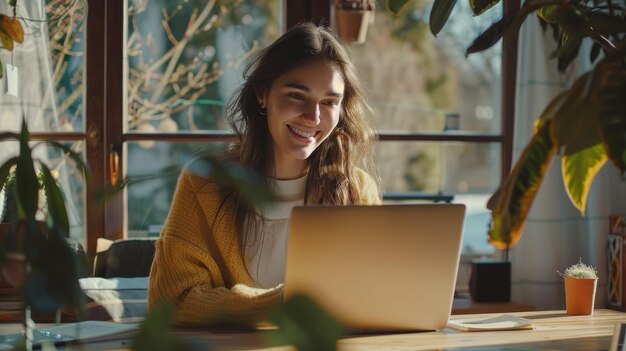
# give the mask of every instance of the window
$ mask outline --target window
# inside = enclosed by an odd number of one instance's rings
[[[13,51],[0,50],[0,59],[3,63],[5,75],[1,84],[4,88],[0,96],[2,115],[0,119],[0,130],[5,131],[19,132],[22,120],[26,119],[33,141],[51,140],[58,141],[70,146],[76,152],[83,153],[86,139],[85,126],[85,117],[83,112],[85,85],[84,53],[85,30],[87,7],[85,1],[60,0],[56,1],[20,1],[16,9],[25,33],[23,44],[16,44]],[[46,162],[57,174],[57,180],[67,196],[66,203],[70,225],[70,236],[85,245],[85,188],[81,173],[74,166],[73,162],[66,162],[62,154],[56,149],[41,145],[34,148],[34,156]],[[18,143],[0,143],[0,163],[4,161],[18,152]],[[0,13],[11,16],[13,9],[5,2],[0,2]]]
[[[243,58],[270,42],[286,28],[302,20],[329,18],[330,2],[310,2],[302,0],[235,1],[233,6],[221,6],[222,2],[187,0],[183,4],[162,0],[63,0],[41,2],[20,2],[30,44],[17,47],[12,60],[33,63],[21,72],[33,78],[22,78],[22,99],[28,96],[28,104],[4,108],[20,100],[0,93],[0,101],[4,109],[0,130],[18,130],[20,115],[25,114],[34,138],[64,141],[85,154],[94,176],[88,190],[73,171],[59,162],[60,180],[72,198],[69,205],[73,234],[94,254],[97,239],[157,235],[168,209],[177,175],[186,162],[209,147],[215,147],[231,139],[221,116],[224,102],[240,81]],[[406,195],[418,198],[428,195],[454,195],[454,201],[468,204],[467,239],[467,252],[483,252],[491,249],[485,242],[486,215],[483,202],[493,191],[510,164],[510,132],[500,114],[500,48],[495,48],[487,59],[477,54],[466,61],[462,51],[485,24],[479,25],[475,34],[456,30],[455,23],[465,21],[470,12],[460,3],[437,41],[429,33],[426,21],[430,4],[419,5],[395,19],[381,10],[385,7],[379,0],[375,23],[370,28],[366,45],[351,45],[352,56],[369,88],[370,99],[377,112],[380,141],[377,152],[388,202]],[[99,190],[121,180],[123,173],[142,181],[102,203]],[[11,62],[11,55],[1,53],[2,62]],[[1,158],[13,146],[2,145]],[[58,157],[42,149],[42,158]],[[8,5],[0,4],[0,11],[6,14]],[[171,176],[147,179],[157,173]],[[387,45],[382,56],[380,46]]]
[[[491,216],[485,208],[486,200],[496,190],[501,178],[503,148],[501,142],[501,45],[496,45],[485,53],[465,57],[465,50],[476,36],[494,20],[501,16],[501,8],[497,7],[474,19],[466,2],[458,2],[448,22],[436,39],[431,33],[427,22],[432,2],[417,2],[398,16],[391,15],[385,10],[384,1],[378,1],[374,24],[370,26],[365,44],[353,44],[349,47],[358,70],[368,87],[369,99],[376,112],[375,124],[381,139],[377,151],[378,161],[387,201],[453,198],[453,202],[467,205],[463,253],[469,255],[489,254],[495,250],[487,243],[486,229]]]
[[[127,49],[128,64],[127,85],[127,99],[123,150],[127,160],[125,168],[129,177],[139,179],[152,175],[160,176],[128,187],[127,194],[127,233],[129,237],[159,235],[160,228],[168,212],[177,178],[184,164],[216,144],[229,133],[222,115],[225,105],[232,93],[240,84],[246,58],[278,37],[281,31],[281,3],[277,0],[261,2],[250,1],[233,2],[232,6],[222,7],[221,2],[189,1],[182,6],[175,2],[161,0],[139,1],[129,1]],[[190,135],[202,138],[202,142],[191,143]],[[180,137],[178,142],[167,140],[173,137]]]

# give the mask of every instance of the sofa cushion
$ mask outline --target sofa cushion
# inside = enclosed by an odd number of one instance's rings
[[[147,310],[147,299],[148,277],[116,278],[89,277],[79,279],[79,283],[84,293],[88,297],[87,306],[87,320],[109,320],[117,322],[130,322],[142,320]]]

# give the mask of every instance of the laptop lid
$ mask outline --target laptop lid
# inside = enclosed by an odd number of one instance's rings
[[[465,206],[458,204],[404,204],[398,205],[364,206],[307,206],[294,208],[290,222],[290,233],[288,245],[285,284],[285,294],[287,298],[296,294],[304,294],[312,298],[350,329],[366,331],[437,330],[446,326],[451,310],[460,255]]]

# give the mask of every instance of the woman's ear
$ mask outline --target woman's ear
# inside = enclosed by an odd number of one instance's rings
[[[261,108],[265,108],[266,107],[265,98],[265,94],[257,92],[256,94],[257,100],[258,103]]]

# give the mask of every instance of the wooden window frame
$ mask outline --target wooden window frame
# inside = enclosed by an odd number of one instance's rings
[[[87,21],[87,44],[85,109],[86,133],[33,133],[34,139],[45,139],[86,140],[86,157],[93,173],[91,184],[87,184],[86,207],[86,231],[87,253],[95,255],[97,238],[122,239],[125,234],[125,207],[122,196],[116,196],[101,203],[97,195],[110,186],[110,170],[108,164],[113,149],[129,141],[151,140],[160,141],[223,141],[233,139],[230,132],[179,133],[173,134],[149,133],[125,133],[123,118],[125,98],[124,58],[125,26],[120,24],[125,23],[124,8],[127,0],[88,0],[89,14]],[[502,110],[502,131],[498,134],[465,132],[425,133],[381,132],[377,135],[381,142],[394,141],[423,141],[497,143],[501,144],[501,176],[506,176],[510,170],[512,159],[512,152],[517,50],[517,35],[506,34],[503,41]],[[330,23],[330,1],[302,0],[282,0],[285,10],[284,29],[306,20],[325,25]],[[519,8],[519,0],[504,0],[504,14]],[[124,155],[120,154],[118,173],[123,174]]]

